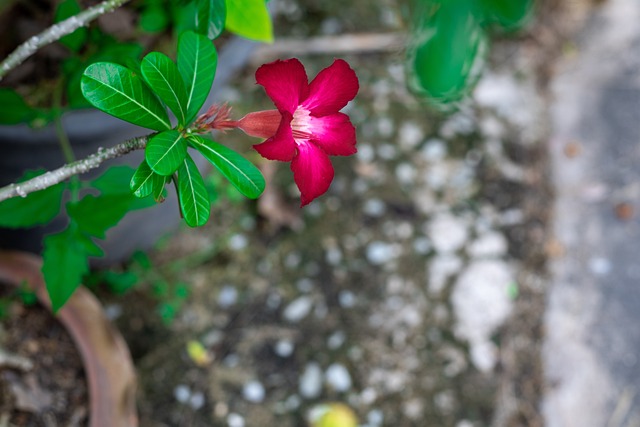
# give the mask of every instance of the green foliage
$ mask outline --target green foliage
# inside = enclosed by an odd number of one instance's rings
[[[409,79],[409,86],[413,91],[440,106],[444,106],[459,100],[467,94],[480,75],[485,61],[489,38],[488,29],[514,30],[520,28],[531,15],[534,0],[412,0],[412,27],[408,43],[408,53],[407,68]]]
[[[82,48],[86,41],[88,36],[88,28],[82,27],[77,29],[73,32],[61,38],[59,42],[72,51],[77,53]],[[77,0],[65,0],[59,3],[54,16],[54,20],[56,23],[68,18],[81,12],[81,8]]]
[[[160,202],[167,178],[156,173],[151,169],[144,159],[135,172],[130,181],[130,188],[134,195],[139,198],[143,198],[153,194],[155,200]]]
[[[175,63],[164,54],[157,52],[151,52],[143,58],[140,68],[143,76],[148,85],[171,110],[176,116],[180,125],[186,125],[188,104],[187,94],[183,80]]]
[[[194,162],[188,154],[178,170],[178,194],[181,211],[188,226],[195,227],[203,225],[208,221],[210,213],[210,202],[204,181]]]
[[[177,57],[177,67],[184,80],[187,93],[187,122],[193,120],[204,103],[210,91],[215,75],[217,63],[217,53],[213,44],[205,37],[189,31],[182,34],[179,39]]]
[[[146,32],[153,33],[158,33],[167,29],[170,23],[170,17],[161,0],[146,0],[142,10],[139,16],[139,24],[141,29]]]
[[[89,268],[85,246],[81,243],[84,238],[76,227],[70,226],[62,232],[47,236],[44,240],[43,264],[42,270],[54,313],[63,306],[80,284],[83,276],[88,272]]]
[[[154,135],[149,141],[145,150],[145,159],[150,168],[156,173],[163,176],[167,176],[173,174],[182,163],[187,153],[187,142],[183,137],[181,133],[175,130],[170,130]]]
[[[409,85],[414,91],[435,101],[444,104],[459,100],[466,94],[466,90],[477,76],[478,62],[483,60],[482,54],[486,46],[487,38],[473,12],[473,4],[467,0],[455,0],[435,1],[425,8],[413,33],[408,52]]]
[[[10,125],[29,121],[37,114],[35,110],[28,106],[20,95],[13,90],[8,88],[0,88],[0,125]]]
[[[516,1],[510,0],[480,0],[479,5],[484,21],[489,24],[494,24],[506,30],[512,30],[520,28],[528,19],[531,15],[534,4],[534,0],[520,0]]]
[[[226,29],[239,35],[253,40],[270,43],[273,42],[273,32],[271,19],[264,0],[226,0],[226,7],[227,11],[226,20]]]
[[[189,140],[196,149],[206,158],[244,195],[249,198],[254,199],[258,198],[264,190],[265,186],[265,181],[263,176],[259,169],[239,154],[232,150],[214,141],[198,136],[192,136]]]
[[[60,183],[36,192],[28,194],[26,197],[17,197],[5,200],[0,203],[0,226],[10,228],[22,228],[45,224],[50,221],[59,214],[64,187],[64,184]],[[27,172],[19,182],[25,181],[36,176],[40,175],[45,171],[38,171],[36,172]]]
[[[171,128],[168,116],[164,107],[149,88],[145,86],[140,77],[127,68],[114,63],[100,62],[89,65],[84,72],[81,82],[82,93],[92,105],[108,114],[137,125],[159,131]]]
[[[226,17],[226,5],[225,0],[196,0],[197,5],[196,26],[197,31],[212,40],[216,39],[222,32],[224,30]]]
[[[150,202],[141,202],[129,191],[127,183],[131,180],[134,173],[133,169],[125,166],[110,168],[91,183],[91,187],[100,191],[99,195],[88,194],[78,201],[68,202],[67,209],[69,224],[62,232],[47,236],[44,241],[43,272],[54,310],[61,308],[81,282],[82,278],[88,271],[88,260],[89,256],[98,257],[104,255],[102,250],[93,239],[103,239],[108,229],[116,225],[128,211],[149,206]]]

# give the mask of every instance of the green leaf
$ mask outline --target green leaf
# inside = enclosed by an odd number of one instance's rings
[[[117,194],[131,194],[131,191],[129,187],[129,183],[134,175],[134,169],[129,166],[123,165],[118,166],[113,166],[109,168],[97,178],[91,182],[91,186],[99,190],[103,195],[112,194],[112,195]]]
[[[28,194],[26,197],[16,197],[0,202],[0,226],[10,228],[25,228],[45,224],[49,222],[59,214],[65,183],[59,183],[45,189]],[[23,181],[42,174],[44,171],[29,172],[19,181]]]
[[[226,7],[225,0],[198,0],[197,3],[198,12],[196,16],[196,27],[198,32],[213,40],[219,36],[222,32],[224,30],[226,17]]]
[[[189,226],[194,227],[204,225],[208,220],[210,213],[210,203],[203,179],[194,162],[188,154],[178,170],[178,191],[179,201],[185,221]]]
[[[183,78],[185,83],[187,94],[187,123],[191,122],[195,117],[204,103],[211,89],[216,71],[217,61],[217,52],[210,40],[203,36],[190,31],[182,34],[179,38],[177,56],[177,64],[179,71]]]
[[[167,176],[173,174],[178,168],[185,158],[187,151],[187,142],[178,131],[172,130],[154,135],[147,144],[145,151],[145,158],[147,163],[153,171],[160,175]]]
[[[254,199],[260,196],[264,190],[265,186],[265,181],[263,176],[258,168],[239,154],[232,150],[214,141],[209,140],[199,136],[194,136],[189,139],[194,147],[206,158],[244,195],[249,198]]]
[[[47,236],[44,240],[43,260],[42,271],[52,306],[52,310],[56,312],[64,305],[81,283],[82,277],[88,272],[89,268],[86,250],[84,246],[78,239],[79,234],[76,228],[71,225],[60,233]]]
[[[534,4],[534,0],[520,0],[516,1],[510,0],[481,0],[479,5],[482,9],[482,13],[485,20],[489,23],[495,23],[507,30],[514,30],[520,28],[528,19],[531,15]]]
[[[161,4],[151,4],[143,9],[140,15],[139,22],[140,28],[144,31],[150,33],[158,33],[163,31],[169,26],[169,17],[167,11],[163,8]]]
[[[99,196],[87,195],[78,202],[67,204],[67,211],[69,215],[77,224],[80,230],[98,238],[104,239],[106,230],[116,225],[129,210],[130,206],[135,199],[129,195],[107,195]]]
[[[151,52],[143,58],[141,65],[141,71],[144,78],[149,85],[166,105],[171,109],[176,116],[180,125],[186,125],[187,107],[188,107],[187,94],[183,80],[174,62],[164,54],[157,52]]]
[[[36,115],[36,111],[27,105],[22,97],[12,89],[6,88],[0,88],[0,125],[10,125],[28,121]]]
[[[433,0],[429,2],[423,2],[423,13],[416,14],[418,21],[412,30],[408,48],[408,84],[413,91],[442,106],[459,100],[467,93],[479,76],[487,45],[487,36],[475,16],[475,5],[465,0]]]
[[[88,35],[88,30],[84,27],[80,27],[68,35],[60,38],[59,42],[72,51],[77,52],[83,47]],[[57,23],[81,12],[82,10],[77,0],[65,0],[58,4],[53,21]]]
[[[111,115],[134,124],[158,131],[170,129],[171,125],[165,109],[152,92],[144,84],[140,78],[129,69],[114,63],[104,62],[99,62],[90,65],[86,68],[81,80],[81,90],[86,99],[95,107]]]
[[[135,172],[130,182],[130,188],[134,195],[139,198],[144,198],[154,193],[154,197],[159,194],[161,197],[166,181],[166,177],[160,175],[154,172],[149,166],[146,161],[143,161]]]
[[[254,40],[271,43],[273,40],[273,32],[271,19],[264,0],[245,0],[241,1],[235,0],[226,0],[227,13],[226,18],[226,28],[230,31],[247,38]]]

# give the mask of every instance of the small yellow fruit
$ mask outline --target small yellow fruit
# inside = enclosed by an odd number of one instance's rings
[[[332,404],[322,405],[318,410],[316,419],[312,421],[312,427],[358,427],[358,422],[357,417],[352,409],[346,405],[341,403],[330,403]]]

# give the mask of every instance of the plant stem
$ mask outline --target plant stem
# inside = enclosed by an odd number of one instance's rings
[[[4,187],[0,188],[0,202],[10,198],[19,196],[24,197],[33,192],[45,189],[76,175],[85,173],[100,166],[104,161],[122,156],[132,151],[145,148],[148,140],[148,136],[144,136],[128,140],[108,149],[99,149],[98,152],[91,155],[86,158],[63,166],[57,169],[18,184],[11,184]]]
[[[67,134],[62,122],[62,94],[64,86],[62,80],[58,84],[54,93],[54,107],[53,111],[54,115],[54,125],[57,138],[66,163],[71,164],[77,160]],[[78,201],[79,199],[80,182],[77,176],[73,176],[70,181],[71,199],[73,201]]]
[[[69,34],[81,27],[87,25],[92,21],[102,15],[112,11],[131,0],[106,0],[101,3],[51,26],[42,32],[30,38],[14,50],[4,61],[0,62],[0,81],[10,71],[15,68],[32,55],[40,48],[58,40],[64,36]]]

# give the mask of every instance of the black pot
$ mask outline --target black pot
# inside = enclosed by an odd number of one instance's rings
[[[136,250],[150,248],[160,236],[176,229],[181,222],[177,198],[171,193],[172,187],[168,186],[169,194],[165,202],[144,210],[131,212],[115,227],[108,231],[105,242],[99,242],[106,255],[95,262],[100,266],[124,260]],[[3,154],[0,158],[0,186],[12,183],[23,174],[25,170],[42,168],[50,170],[61,166],[65,163],[53,125],[35,131],[26,125],[10,126],[0,126],[0,144]],[[65,113],[62,122],[77,159],[85,158],[102,147],[110,147],[127,139],[146,134],[148,130],[125,122],[96,110],[84,110]],[[211,92],[203,108],[217,101],[224,101],[219,98],[219,92],[246,64],[257,44],[244,39],[234,38],[227,42],[219,55],[216,76]],[[47,226],[13,230],[0,228],[0,248],[11,249],[40,253],[42,249],[42,240],[45,234],[58,231],[64,228],[67,219],[59,217]],[[117,164],[127,164],[135,168],[143,158],[143,152],[139,151],[105,163],[102,167],[82,176],[86,178],[99,175],[106,166]],[[199,167],[206,167],[204,160]]]

